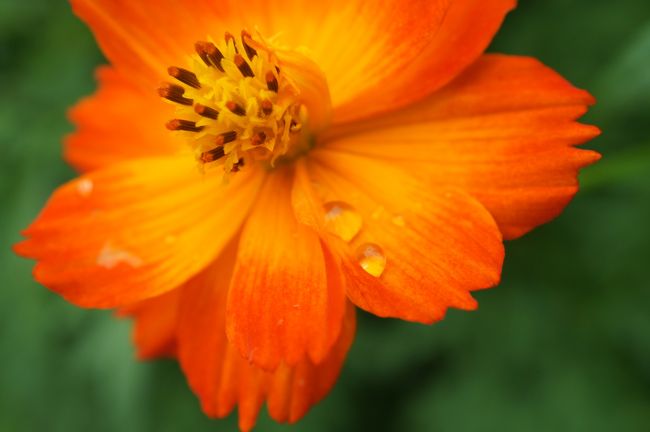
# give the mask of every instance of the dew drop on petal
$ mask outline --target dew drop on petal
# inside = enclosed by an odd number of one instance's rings
[[[142,259],[131,253],[125,250],[114,247],[110,242],[107,242],[100,251],[96,261],[99,266],[104,267],[108,269],[112,269],[116,267],[120,264],[125,264],[135,268],[139,267],[143,264]]]
[[[362,225],[362,217],[353,207],[346,203],[338,201],[324,203],[324,209],[325,213],[324,220],[324,227],[331,233],[348,242],[354,238],[360,232]]]
[[[93,181],[89,179],[85,178],[86,179],[82,179],[77,182],[77,190],[79,194],[83,197],[87,197],[92,193],[94,186]]]
[[[382,274],[386,266],[386,257],[382,248],[374,243],[365,243],[357,248],[357,259],[361,267],[368,273],[373,276],[378,277]]]

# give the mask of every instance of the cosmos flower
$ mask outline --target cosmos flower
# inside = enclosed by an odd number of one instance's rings
[[[220,0],[72,0],[74,11],[89,25],[111,65],[98,69],[99,91],[73,108],[71,116],[78,129],[65,143],[65,157],[82,175],[58,189],[16,247],[18,253],[36,260],[35,279],[80,307],[112,308],[135,319],[135,341],[141,357],[175,356],[208,416],[224,417],[238,405],[241,430],[250,430],[264,401],[277,421],[296,421],[332,388],[354,336],[356,306],[377,315],[425,323],[440,321],[449,307],[472,310],[478,305],[469,292],[498,285],[504,256],[503,239],[514,239],[557,216],[576,193],[578,170],[598,160],[598,154],[574,147],[598,135],[598,129],[575,122],[594,100],[533,58],[483,53],[515,0]]]

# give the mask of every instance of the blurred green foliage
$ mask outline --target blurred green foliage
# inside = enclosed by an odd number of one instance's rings
[[[524,0],[510,16],[490,50],[538,57],[579,86],[590,90],[599,100],[584,121],[601,126],[605,134],[587,146],[603,152],[605,159],[582,174],[583,189],[560,219],[509,245],[502,285],[478,294],[481,310],[471,313],[451,311],[442,323],[429,327],[360,315],[358,336],[336,389],[297,426],[276,426],[263,412],[258,430],[333,431],[347,430],[498,431],[650,431],[650,179],[650,3],[646,0]],[[30,275],[32,263],[15,257],[9,249],[55,187],[74,174],[61,160],[60,138],[72,130],[65,117],[66,108],[94,90],[93,69],[103,60],[88,30],[73,17],[66,2],[45,0],[5,0],[0,3],[0,242],[0,431],[214,431],[234,429],[235,420],[211,421],[203,416],[174,361],[136,362],[129,340],[129,322],[113,320],[109,313],[77,309],[33,282]]]

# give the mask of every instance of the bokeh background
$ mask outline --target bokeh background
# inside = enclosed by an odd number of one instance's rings
[[[587,146],[603,153],[603,161],[583,172],[581,192],[560,218],[508,246],[503,282],[498,288],[476,294],[482,307],[474,313],[451,311],[443,322],[430,327],[360,315],[358,336],[339,381],[331,395],[296,426],[277,426],[262,412],[258,430],[265,431],[533,431],[650,431],[650,1],[642,0],[521,0],[519,9],[510,15],[490,51],[537,56],[576,84],[591,91],[599,102],[583,120],[602,127],[604,134]],[[94,89],[93,69],[104,61],[88,30],[73,16],[65,0],[1,0],[0,13],[0,431],[210,431],[235,430],[235,418],[216,422],[205,418],[174,361],[136,362],[130,340],[130,322],[114,320],[109,313],[77,309],[32,281],[30,274],[32,263],[15,257],[9,249],[55,187],[74,175],[61,159],[60,137],[73,130],[66,119],[66,109]]]

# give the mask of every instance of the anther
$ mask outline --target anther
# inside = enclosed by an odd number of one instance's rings
[[[192,87],[198,89],[202,88],[201,87],[200,83],[196,75],[192,72],[185,69],[180,68],[176,67],[168,67],[168,74],[179,81]]]
[[[203,117],[212,119],[216,120],[218,117],[219,113],[218,111],[214,109],[197,103],[196,105],[195,103],[194,109],[196,113]]]
[[[191,121],[178,119],[170,120],[166,125],[167,129],[174,131],[179,131],[198,132],[204,129],[202,126],[197,126],[195,122]]]
[[[241,54],[236,54],[234,57],[234,62],[244,77],[254,77],[254,74],[250,66]]]
[[[209,58],[213,65],[217,67],[221,72],[224,72],[224,68],[222,67],[221,62],[224,56],[218,48],[212,43],[208,43],[206,46],[206,52]]]
[[[261,109],[262,113],[266,116],[270,115],[273,111],[273,103],[269,100],[265,100],[261,102]]]
[[[240,170],[244,165],[244,160],[245,159],[241,158],[233,165],[233,167],[231,170],[231,172],[235,173],[240,171]]]
[[[237,133],[234,131],[228,131],[230,132],[225,132],[219,135],[216,140],[216,144],[219,146],[222,146],[228,143],[235,141],[237,138]]]
[[[207,66],[212,66],[212,65],[207,55],[206,46],[207,42],[202,42],[200,41],[195,43],[195,50],[199,56]]]
[[[208,163],[213,162],[225,156],[225,151],[223,147],[218,147],[214,149],[206,152],[203,152],[200,156],[200,160],[204,163]]]
[[[171,101],[177,103],[190,106],[193,104],[193,100],[183,96],[185,89],[180,86],[172,84],[165,84],[164,86],[158,89],[158,94],[162,97]]]
[[[252,39],[251,34],[244,30],[241,32],[242,43],[244,46],[247,55],[250,60],[251,60],[257,55],[257,51],[247,43],[247,39]]]
[[[270,90],[277,93],[279,89],[279,87],[277,79],[273,73],[274,72],[268,71],[265,78],[266,79],[267,87]]]
[[[221,72],[225,72],[221,64],[221,61],[224,57],[220,50],[212,43],[208,42],[196,42],[195,47],[197,52],[206,65],[210,66],[214,66],[218,68]]]
[[[232,101],[230,101],[226,103],[226,108],[232,112],[233,113],[239,116],[245,116],[246,112],[244,108],[240,105]]]
[[[292,120],[290,126],[290,132],[295,133],[300,132],[302,129],[302,124],[297,123],[295,120]]]
[[[266,133],[262,131],[261,131],[257,133],[251,138],[251,143],[253,146],[257,146],[262,145],[266,141],[267,137]]]
[[[237,46],[235,42],[235,37],[229,32],[225,32],[224,39],[225,37],[226,44],[227,44],[232,41],[236,54],[238,51]]]

